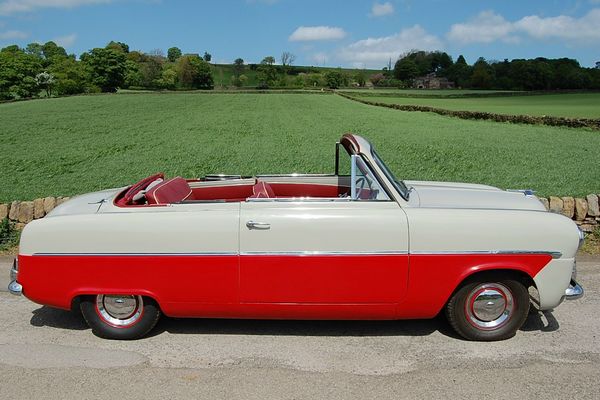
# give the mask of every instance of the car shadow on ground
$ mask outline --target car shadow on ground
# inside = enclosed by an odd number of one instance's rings
[[[252,320],[230,319],[184,319],[163,317],[147,337],[157,336],[165,332],[173,334],[266,335],[291,336],[426,336],[436,332],[455,339],[461,339],[453,330],[442,315],[433,319],[425,320],[380,321],[354,321]],[[67,330],[84,330],[89,329],[80,313],[61,310],[43,306],[33,311],[30,323],[33,327],[48,327]],[[532,305],[531,311],[521,330],[527,332],[531,331],[550,332],[557,331],[559,324],[550,311],[540,311]]]

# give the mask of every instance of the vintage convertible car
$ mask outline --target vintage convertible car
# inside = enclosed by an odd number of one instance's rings
[[[10,290],[41,304],[64,309],[80,308],[93,333],[104,338],[129,339],[143,336],[155,326],[161,313],[173,317],[292,319],[429,319],[444,311],[452,327],[465,338],[475,340],[502,340],[513,336],[526,319],[532,297],[541,311],[555,308],[566,298],[579,298],[584,292],[575,280],[575,255],[583,237],[574,222],[564,216],[548,212],[530,191],[505,191],[486,185],[398,180],[364,138],[346,133],[336,145],[335,174],[325,175],[263,175],[250,177],[215,175],[199,179],[165,178],[161,173],[144,179],[131,186],[82,195],[59,206],[46,217],[27,224],[22,235]]]

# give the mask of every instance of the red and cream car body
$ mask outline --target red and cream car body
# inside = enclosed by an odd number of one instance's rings
[[[95,333],[108,338],[139,338],[153,327],[160,313],[173,317],[320,319],[402,319],[431,318],[444,310],[459,333],[468,339],[493,340],[511,337],[525,320],[529,306],[528,288],[536,288],[540,310],[554,309],[566,298],[581,297],[582,290],[572,277],[581,234],[570,218],[547,212],[537,198],[530,193],[505,191],[486,185],[396,180],[366,139],[346,133],[336,147],[336,174],[324,175],[209,176],[198,180],[166,179],[160,174],[144,179],[133,186],[82,195],[59,206],[46,217],[28,224],[23,231],[11,291],[45,305],[69,310],[79,303]],[[349,170],[347,174],[339,173],[342,166]]]

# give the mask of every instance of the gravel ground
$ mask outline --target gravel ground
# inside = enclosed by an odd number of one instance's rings
[[[477,343],[459,339],[442,319],[422,321],[375,321],[371,322],[203,320],[162,319],[151,336],[141,340],[125,342],[103,340],[93,336],[79,315],[36,305],[24,298],[0,292],[0,397],[18,399],[33,398],[56,399],[83,398],[160,398],[285,399],[321,398],[333,399],[362,398],[392,399],[411,398],[470,398],[482,396],[489,398],[598,398],[600,391],[600,342],[597,337],[600,326],[598,311],[600,307],[600,257],[582,256],[579,262],[579,280],[586,290],[585,298],[563,304],[552,312],[532,312],[525,325],[515,338],[503,342]],[[0,284],[6,288],[10,259],[0,257]]]

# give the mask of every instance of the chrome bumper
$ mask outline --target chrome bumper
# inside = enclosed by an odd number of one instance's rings
[[[584,291],[581,285],[580,285],[573,279],[572,278],[569,286],[565,291],[565,299],[568,300],[575,300],[580,298],[584,296]]]
[[[14,295],[21,295],[22,293],[22,285],[17,282],[18,268],[18,263],[16,259],[15,259],[13,263],[13,265],[10,271],[10,277],[11,281],[8,287],[9,292]]]

